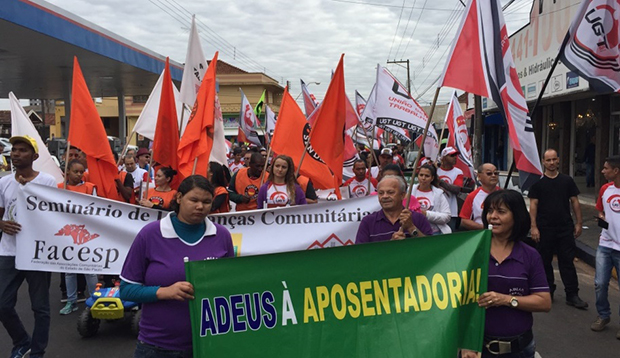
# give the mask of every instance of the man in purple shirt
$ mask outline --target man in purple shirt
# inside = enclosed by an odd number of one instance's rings
[[[370,214],[363,218],[358,229],[356,237],[356,244],[374,242],[403,239],[406,237],[412,237],[432,235],[433,231],[427,219],[423,214],[416,212],[412,212],[405,208],[402,203],[406,195],[406,191],[407,187],[405,182],[401,177],[389,175],[382,178],[378,185],[377,192],[382,210]]]

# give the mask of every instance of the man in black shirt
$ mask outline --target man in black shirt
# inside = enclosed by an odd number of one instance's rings
[[[573,179],[569,176],[559,173],[559,159],[556,151],[548,148],[543,155],[544,176],[532,186],[529,192],[532,239],[539,243],[538,248],[541,255],[552,297],[556,287],[554,283],[554,273],[552,265],[553,255],[557,253],[560,275],[566,291],[566,303],[577,308],[586,309],[589,305],[578,297],[578,279],[573,260],[575,256],[575,240],[582,232],[582,219],[580,206],[578,198],[579,191]],[[574,225],[569,207],[572,206],[576,221]]]

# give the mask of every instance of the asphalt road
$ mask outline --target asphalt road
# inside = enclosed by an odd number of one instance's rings
[[[551,313],[535,313],[534,335],[537,342],[537,351],[542,358],[582,358],[586,357],[609,358],[620,358],[620,341],[615,338],[616,333],[620,328],[620,319],[617,314],[620,303],[620,294],[617,283],[612,283],[610,294],[613,316],[612,321],[604,331],[597,333],[590,330],[590,325],[597,317],[594,305],[594,269],[581,262],[576,262],[580,281],[580,296],[591,305],[588,310],[579,310],[566,305],[563,287],[556,269],[556,281],[558,288]],[[59,274],[53,274],[51,295],[54,299],[52,303],[52,326],[47,354],[47,358],[108,357],[132,357],[136,339],[131,333],[129,322],[102,323],[98,333],[94,338],[84,339],[79,336],[76,327],[79,314],[85,305],[80,303],[80,311],[63,317],[57,313],[65,305],[59,302],[60,294],[58,287]],[[21,288],[17,304],[19,313],[27,328],[32,326],[33,320],[29,305],[26,283]],[[0,356],[7,356],[11,348],[11,342],[5,330],[0,326]]]

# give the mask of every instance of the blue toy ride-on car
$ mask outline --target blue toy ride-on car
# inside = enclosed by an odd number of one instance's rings
[[[139,323],[141,315],[141,308],[139,304],[131,301],[124,301],[120,299],[120,282],[117,281],[114,287],[102,288],[100,282],[97,286],[96,291],[86,300],[86,307],[79,317],[77,327],[79,334],[85,338],[94,336],[98,331],[101,320],[113,321],[114,320],[121,320],[127,318],[131,323],[132,332],[137,335],[139,330]]]

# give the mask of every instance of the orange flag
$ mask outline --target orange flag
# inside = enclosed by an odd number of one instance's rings
[[[284,92],[279,114],[271,144],[272,150],[278,154],[284,154],[290,156],[295,164],[298,165],[305,150],[311,129],[304,114],[289,93],[287,88]],[[313,184],[316,188],[323,189],[335,189],[333,176],[328,167],[314,151],[310,146],[305,155],[300,169],[300,173],[312,179]]]
[[[97,186],[99,195],[114,200],[121,200],[117,190],[115,181],[118,177],[118,170],[105,130],[103,123],[98,113],[83,76],[76,56],[74,59],[70,126],[68,140],[71,145],[78,147],[87,155],[87,162],[90,181]]]
[[[344,54],[342,54],[323,101],[318,111],[315,123],[310,136],[310,142],[315,151],[324,161],[334,174],[334,181],[331,188],[338,188],[342,183],[342,175],[344,156],[344,148],[345,126],[347,115],[347,103],[348,99],[345,92],[344,71],[343,66]],[[336,193],[340,200],[340,191],[336,189]]]
[[[179,132],[177,115],[173,89],[169,66],[169,58],[167,58],[164,72],[160,102],[155,133],[153,144],[153,161],[165,167],[171,167],[176,170],[178,169],[178,162],[177,151],[179,144]],[[171,186],[176,189],[182,179],[182,175],[176,175]]]
[[[216,72],[218,53],[217,51],[209,65],[201,84],[199,91],[186,128],[180,141],[178,148],[178,172],[185,177],[192,175],[192,171],[196,162],[196,167],[195,174],[206,176],[208,168],[210,153],[213,145],[214,123],[215,100],[216,92]]]

